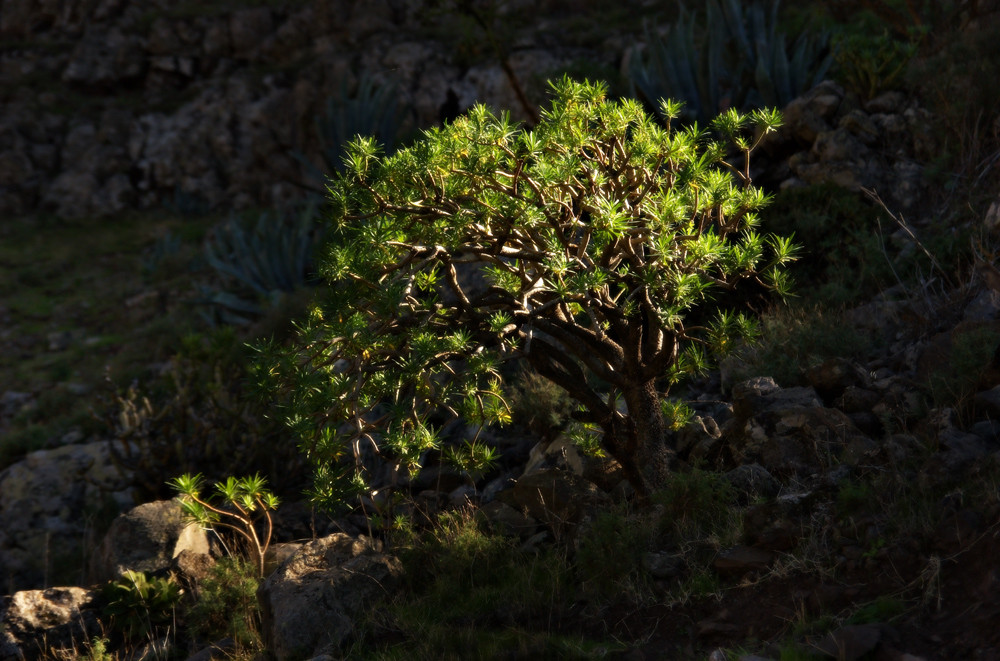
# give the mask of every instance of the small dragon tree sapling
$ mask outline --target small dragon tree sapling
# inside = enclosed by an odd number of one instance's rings
[[[578,406],[575,431],[598,438],[601,448],[620,462],[630,483],[643,495],[665,484],[671,472],[669,407],[662,406],[671,384],[703,369],[710,355],[725,351],[754,330],[748,316],[712,301],[713,292],[735,290],[740,282],[752,281],[783,294],[788,286],[785,267],[796,250],[789,239],[760,233],[757,212],[769,198],[750,181],[749,157],[763,135],[781,124],[777,111],[726,112],[711,123],[711,132],[659,124],[634,100],[609,101],[603,85],[566,80],[553,84],[554,100],[533,131],[523,130],[480,104],[447,126],[426,131],[423,141],[383,158],[373,140],[360,138],[349,146],[347,171],[329,185],[332,219],[326,247],[319,252],[320,273],[329,285],[293,344],[264,343],[256,369],[261,381],[276,398],[315,468],[314,494],[320,501],[339,494],[334,478],[352,478],[357,486],[362,447],[373,447],[400,468],[419,469],[422,455],[440,448],[439,429],[445,416],[460,416],[473,425],[502,423],[510,418],[498,366],[519,358],[566,391]],[[663,101],[663,117],[676,118],[681,104]],[[476,275],[484,272],[489,286],[476,286]]]
[[[247,542],[259,577],[263,577],[265,556],[270,543],[273,527],[271,511],[277,508],[279,502],[277,497],[265,488],[266,480],[258,475],[238,479],[231,476],[224,482],[216,483],[214,488],[224,501],[224,505],[213,504],[211,496],[202,496],[203,477],[199,474],[194,475],[186,474],[167,482],[178,494],[178,499],[188,519],[217,534],[216,527],[232,530]],[[266,530],[262,536],[258,534],[256,523],[262,516],[266,521]]]

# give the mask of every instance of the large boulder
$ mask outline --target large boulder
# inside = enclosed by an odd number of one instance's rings
[[[140,505],[118,516],[112,523],[93,558],[91,566],[92,578],[98,582],[114,580],[127,570],[155,573],[168,569],[174,560],[183,550],[206,555],[210,549],[206,531],[198,525],[186,521],[180,504],[176,500],[152,502]]]
[[[599,512],[609,509],[613,504],[612,497],[589,480],[572,472],[556,469],[543,469],[521,476],[512,487],[498,493],[498,500],[548,526],[556,537],[573,536],[595,518]]]
[[[334,655],[350,640],[355,628],[355,619],[373,604],[392,595],[404,576],[402,566],[397,558],[382,552],[380,545],[364,537],[352,537],[343,533],[337,533],[304,545],[262,584],[257,594],[262,614],[262,631],[266,646],[278,661],[307,659],[325,654]]]
[[[95,609],[95,592],[76,587],[23,591],[0,598],[0,661],[28,661],[41,658],[79,658],[73,650],[79,651],[82,645],[101,634],[101,628]]]
[[[10,591],[38,588],[46,584],[70,584],[82,582],[85,572],[83,549],[93,543],[92,537],[102,518],[113,516],[133,505],[127,481],[112,463],[110,440],[33,452],[0,472],[0,582]]]
[[[824,407],[815,390],[810,387],[780,388],[771,377],[758,377],[733,387],[734,419],[726,426],[725,441],[737,464],[757,463],[776,476],[806,476],[841,463],[855,463],[877,448],[876,444],[862,433],[846,414],[836,409]]]

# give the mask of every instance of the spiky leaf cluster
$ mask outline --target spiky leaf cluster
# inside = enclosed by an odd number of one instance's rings
[[[632,384],[698,371],[714,348],[725,349],[752,324],[739,313],[705,314],[714,294],[751,279],[784,291],[783,266],[794,257],[791,243],[760,231],[758,213],[768,197],[749,182],[749,155],[761,136],[781,122],[776,112],[727,113],[713,123],[711,132],[659,124],[634,100],[609,101],[603,85],[566,80],[553,84],[554,100],[534,130],[524,130],[480,104],[448,126],[428,131],[421,142],[383,158],[372,140],[357,139],[349,149],[350,168],[329,190],[334,216],[319,266],[330,287],[292,348],[265,347],[258,374],[280,395],[287,419],[322,472],[370,443],[404,467],[415,468],[423,454],[440,446],[437,423],[447,414],[481,424],[505,423],[509,415],[497,368],[501,362],[522,356],[580,403],[579,422],[597,424],[606,432],[625,415],[614,402]],[[676,117],[678,105],[666,101],[663,112]]]
[[[207,530],[228,529],[243,538],[262,578],[264,569],[264,560],[273,530],[273,521],[270,512],[278,507],[280,501],[266,486],[266,480],[258,474],[240,478],[230,476],[223,482],[215,483],[215,494],[203,494],[203,478],[201,474],[185,474],[167,482],[178,495],[177,499],[186,518]],[[264,535],[258,534],[256,523],[262,516],[266,523]],[[218,496],[222,502],[216,502]]]

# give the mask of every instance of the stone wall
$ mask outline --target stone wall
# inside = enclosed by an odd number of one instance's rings
[[[481,29],[453,14],[434,9],[434,0],[257,0],[4,0],[0,5],[0,214],[54,213],[62,217],[113,214],[126,209],[168,206],[209,209],[270,205],[303,193],[304,168],[293,154],[298,151],[319,165],[316,123],[330,97],[355,85],[362,74],[398,84],[399,99],[410,108],[410,128],[424,128],[479,101],[511,110],[516,118],[526,116]],[[516,75],[540,102],[543,81],[583,62],[595,70],[616,71],[649,3],[627,1],[614,4],[619,17],[624,5],[636,4],[636,13],[617,28],[604,18],[605,3],[552,0],[528,3],[510,0],[496,23]],[[570,20],[587,29],[563,29]]]

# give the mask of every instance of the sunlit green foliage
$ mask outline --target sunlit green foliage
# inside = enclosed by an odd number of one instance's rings
[[[259,576],[263,577],[264,560],[271,538],[273,523],[271,513],[279,504],[278,498],[266,488],[266,480],[259,475],[237,478],[230,476],[226,481],[215,483],[215,494],[203,495],[203,479],[200,474],[194,475],[186,474],[169,481],[170,486],[178,493],[178,500],[187,518],[208,530],[224,529],[236,533],[246,544],[250,555],[257,568]],[[260,518],[266,522],[263,534],[258,533],[256,523]],[[215,501],[215,496],[221,497],[221,503]]]
[[[634,100],[608,101],[603,85],[565,80],[553,85],[554,99],[533,131],[526,131],[482,105],[390,157],[382,157],[373,139],[357,139],[348,149],[349,170],[330,184],[331,223],[318,266],[329,287],[292,346],[264,345],[256,374],[281,403],[285,417],[318,471],[314,493],[321,501],[346,495],[360,482],[362,448],[374,448],[403,474],[418,470],[422,456],[442,448],[441,419],[458,415],[473,425],[503,424],[510,416],[499,369],[502,362],[525,358],[538,373],[565,389],[580,407],[573,419],[600,428],[603,447],[622,464],[634,487],[645,493],[669,474],[669,453],[659,401],[671,383],[702,369],[706,361],[753,327],[741,312],[716,309],[712,295],[749,281],[784,294],[788,286],[784,268],[796,251],[789,241],[760,232],[757,212],[768,200],[750,181],[749,156],[761,137],[781,123],[775,111],[727,112],[712,123],[711,131],[660,124]],[[679,105],[666,102],[663,113],[676,116]],[[487,286],[475,286],[479,275],[486,274]]]

